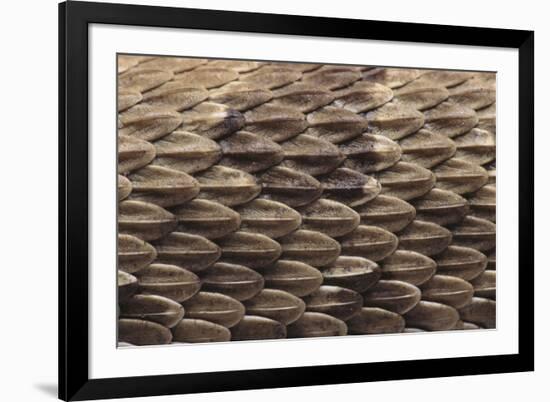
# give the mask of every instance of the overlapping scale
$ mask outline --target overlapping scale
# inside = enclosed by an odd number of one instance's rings
[[[493,73],[232,60],[118,55],[118,263],[119,343],[136,345],[211,342],[495,328],[496,299],[496,85]]]

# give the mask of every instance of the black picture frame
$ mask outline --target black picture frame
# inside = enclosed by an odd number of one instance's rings
[[[130,5],[70,1],[59,5],[59,292],[59,398],[66,400],[83,400],[282,387],[420,378],[528,371],[534,370],[534,83],[534,32],[529,31],[328,18]],[[88,330],[88,74],[88,27],[91,23],[298,35],[381,40],[514,48],[519,51],[519,261],[519,342],[517,354],[491,356],[451,358],[306,367],[98,379],[89,379]]]

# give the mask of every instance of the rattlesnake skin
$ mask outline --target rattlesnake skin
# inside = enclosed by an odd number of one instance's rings
[[[118,55],[118,277],[119,345],[136,345],[266,339],[494,328],[496,304],[495,252],[496,242],[496,78],[494,73],[189,58]]]

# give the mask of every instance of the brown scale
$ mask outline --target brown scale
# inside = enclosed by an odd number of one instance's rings
[[[469,247],[482,251],[487,251],[493,249],[496,245],[496,225],[490,221],[472,216],[467,216],[462,222],[456,225],[451,228],[453,239],[453,244],[460,246]]]
[[[177,130],[153,143],[155,148],[156,156],[152,163],[161,166],[181,171],[189,174],[193,174],[207,169],[218,162],[222,156],[222,151],[219,144],[212,140],[203,136],[188,132]]]
[[[243,112],[270,101],[274,95],[270,90],[258,88],[255,86],[244,82],[234,81],[216,89],[210,90],[209,98],[211,101],[225,105],[240,112]]]
[[[320,337],[333,336],[343,336],[348,334],[348,327],[345,322],[326,314],[313,312],[305,312],[299,319],[291,324],[287,328],[287,334],[288,338]]]
[[[414,251],[429,256],[436,255],[445,250],[450,244],[453,238],[451,232],[447,229],[437,224],[431,222],[427,222],[415,219],[404,229],[397,233],[399,240],[399,248],[405,250]]]
[[[186,269],[192,272],[198,272],[207,268],[218,260],[221,254],[220,248],[215,244],[204,237],[178,232],[171,232],[160,240],[154,244],[157,252],[157,261],[166,264],[172,264]]]
[[[349,334],[363,335],[368,334],[374,334],[397,333],[403,332],[405,325],[405,321],[401,315],[378,307],[365,307],[360,310],[360,312],[346,322]]]
[[[407,201],[420,197],[429,192],[436,185],[436,180],[437,176],[431,171],[418,165],[407,162],[399,162],[394,165],[373,175],[382,184],[382,189],[381,194],[398,198]]]
[[[120,201],[128,197],[132,191],[132,182],[126,178],[126,177],[119,174],[117,178],[117,197],[118,201]]]
[[[301,82],[294,82],[294,83],[272,91],[273,100],[271,100],[270,104],[277,106],[296,109],[303,113],[307,113],[312,112],[332,102],[335,96],[331,91],[321,88],[317,86]],[[308,114],[308,121],[311,126],[311,122]]]
[[[165,57],[156,57],[148,60],[142,61],[141,66],[143,67],[160,69],[161,70],[170,71],[175,74],[195,69],[196,68],[207,63],[207,59],[193,58]]]
[[[495,222],[496,222],[496,186],[493,184],[487,184],[481,188],[470,196],[468,200],[470,211],[470,215]]]
[[[251,71],[256,70],[261,67],[265,63],[253,61],[239,60],[224,60],[220,59],[218,60],[208,60],[208,66],[213,67],[231,70],[240,73],[246,73]]]
[[[240,301],[246,300],[254,297],[264,288],[264,281],[263,276],[251,269],[241,265],[222,263],[218,262],[200,273],[202,289],[209,292],[215,292],[224,294]]]
[[[168,328],[160,324],[154,322],[141,319],[127,318],[122,318],[118,320],[118,341],[121,342],[136,346],[169,344],[172,340],[172,333]]]
[[[496,302],[490,299],[479,297],[474,297],[471,304],[468,305],[459,310],[460,316],[462,320],[474,323],[484,328],[492,329],[496,327]]]
[[[299,261],[315,267],[319,267],[326,266],[334,262],[340,254],[341,248],[339,242],[320,232],[309,230],[300,229],[278,239],[282,250],[281,258],[286,259]]]
[[[369,226],[376,226],[393,233],[398,232],[403,229],[412,222],[416,215],[416,210],[411,204],[398,198],[384,195],[379,195],[371,201],[354,208],[359,213],[361,220],[361,224]]]
[[[358,213],[349,207],[345,205],[335,201],[324,199],[319,199],[303,207],[298,207],[297,211],[302,215],[301,219],[302,223],[301,228],[316,231],[323,233],[331,237],[340,237],[354,230],[360,224],[360,217]]]
[[[326,174],[331,172],[339,166],[344,160],[346,156],[338,147],[325,140],[305,134],[300,135],[281,143],[284,159],[279,166],[288,168],[315,176]]]
[[[273,289],[263,289],[253,297],[244,302],[247,315],[252,315],[264,317],[272,319],[286,325],[290,324],[300,318],[305,310],[306,306],[303,300],[285,291]]]
[[[212,102],[203,102],[190,109],[184,111],[181,115],[181,125],[179,129],[201,135],[214,140],[227,136],[243,128],[245,122],[245,118],[240,112],[225,105]]]
[[[138,281],[136,277],[124,271],[118,270],[117,273],[117,277],[118,287],[117,285],[118,293],[118,302],[124,302],[130,298],[139,290],[139,286]]]
[[[463,105],[450,102],[443,102],[434,108],[424,111],[424,128],[433,132],[441,134],[446,136],[452,138],[465,133],[469,131],[477,125],[479,120],[475,110]]]
[[[334,263],[327,267],[322,268],[323,282],[326,285],[338,286],[350,289],[360,293],[364,292],[377,283],[381,276],[381,269],[376,263],[367,259],[359,257],[344,256],[340,256]]]
[[[376,307],[391,311],[398,314],[402,315],[415,307],[420,300],[421,296],[421,291],[415,286],[409,283],[395,280],[380,280],[378,283],[363,293],[364,307]]]
[[[367,70],[363,75],[363,79],[367,81],[374,82],[384,85],[392,89],[402,87],[408,83],[417,79],[420,75],[420,71],[413,69],[387,68],[373,68],[375,69]]]
[[[452,191],[460,195],[475,192],[488,182],[488,175],[486,170],[482,167],[456,158],[452,158],[431,169],[436,179],[435,187],[444,190]]]
[[[467,133],[454,138],[454,141],[456,145],[456,157],[467,162],[479,165],[484,165],[493,161],[496,157],[496,140],[495,135],[491,132],[479,129],[480,128],[475,128]]]
[[[218,162],[219,165],[241,170],[250,173],[258,172],[279,164],[285,157],[285,147],[278,144],[262,136],[244,131],[239,131],[219,141],[222,153],[222,159]]]
[[[236,212],[240,215],[241,223],[240,230],[242,231],[262,234],[271,238],[278,238],[294,231],[302,224],[302,217],[299,212],[282,203],[266,199],[262,199],[256,198],[248,203],[234,208]]]
[[[321,183],[311,175],[285,167],[275,166],[262,173],[258,176],[257,181],[261,186],[261,192],[260,197],[284,203],[291,207],[297,207],[309,204],[320,197],[323,192],[323,188]]]
[[[220,293],[205,292],[201,291],[187,301],[183,302],[183,306],[185,310],[185,317],[199,319],[207,321],[230,328],[238,323],[244,316],[244,307],[242,303],[233,298]]]
[[[259,316],[245,315],[238,324],[231,328],[231,339],[235,341],[271,339],[282,339],[287,337],[287,331],[285,326],[279,322],[269,318]]]
[[[199,199],[194,199],[184,204],[170,209],[177,220],[177,231],[197,235],[210,239],[216,239],[224,236],[239,229],[241,222],[241,218],[239,214],[232,209],[217,202]]]
[[[412,134],[422,128],[425,121],[424,115],[417,110],[411,107],[390,102],[376,109],[369,111],[365,115],[368,121],[369,131],[371,133],[385,136],[393,140],[398,140]]]
[[[365,174],[373,173],[382,171],[395,165],[400,159],[402,155],[402,151],[399,145],[395,142],[383,136],[365,133],[358,137],[339,146],[341,153],[347,158],[341,166],[358,171]]]
[[[486,269],[488,261],[486,256],[482,253],[472,248],[450,245],[445,251],[434,257],[434,259],[437,265],[437,271],[439,274],[458,277],[469,281],[477,277]]]
[[[155,322],[164,326],[170,328],[178,324],[184,316],[184,309],[182,305],[168,298],[156,295],[136,294],[124,301],[119,303],[120,309],[120,317],[130,319],[140,319]]]
[[[191,298],[183,303],[186,318],[192,318],[205,320],[229,328],[235,325],[244,317],[245,309],[242,303],[231,297],[218,293],[201,291]]]
[[[456,277],[437,274],[420,286],[422,294],[422,300],[437,302],[448,305],[457,309],[465,306],[471,303],[474,292],[474,288],[471,284],[464,280]]]
[[[119,300],[123,303],[119,318],[119,345],[134,345],[226,341],[487,328],[495,326],[495,112],[495,75],[455,71],[310,64],[119,55],[118,103],[119,127],[117,194],[119,198]],[[182,302],[185,317],[181,316],[176,302]]]
[[[315,312],[327,314],[340,320],[345,321],[360,312],[363,302],[363,298],[359,293],[343,287],[322,285],[317,291],[303,298],[306,304],[306,310],[309,312]]]
[[[177,222],[175,216],[163,208],[154,204],[141,201],[136,201],[126,200],[119,203],[118,216],[118,227],[119,233],[124,234],[131,235],[146,241],[155,240],[163,237],[175,229]]]
[[[135,275],[139,282],[140,290],[141,294],[148,294],[162,296],[178,302],[182,302],[194,296],[201,288],[201,280],[196,274],[186,269],[174,265],[154,263],[139,271]]]
[[[121,135],[118,136],[118,171],[120,174],[124,174],[148,165],[155,157],[156,153],[155,148],[152,144],[144,140],[132,137]]]
[[[269,266],[258,269],[263,276],[266,288],[277,289],[285,291],[299,297],[302,297],[312,293],[319,289],[324,280],[322,273],[317,269],[307,264],[298,261],[278,259],[276,262]]]
[[[378,196],[381,190],[381,186],[379,182],[371,176],[366,175],[348,168],[337,168],[327,175],[318,177],[321,183],[323,190],[323,198],[335,200],[351,207],[358,207],[372,200]]]
[[[200,186],[198,181],[190,175],[180,171],[160,166],[149,165],[131,173],[128,177],[132,184],[132,191],[129,195],[128,199],[153,203],[162,207],[169,207],[182,204],[196,197],[200,191]]]
[[[493,250],[485,251],[485,254],[487,258],[487,270],[496,270],[496,249],[491,249]]]
[[[118,269],[131,274],[139,271],[148,266],[152,262],[154,261],[157,255],[155,248],[150,244],[136,237],[125,234],[118,234]]]
[[[176,326],[171,329],[174,343],[195,343],[218,342],[226,342],[231,340],[231,332],[225,327],[205,320],[188,318],[183,318]]]
[[[135,66],[140,62],[140,57],[138,56],[126,55],[118,55],[117,61],[118,73],[118,74],[122,74],[123,73],[129,69]]]
[[[421,300],[416,306],[405,314],[404,317],[407,326],[414,327],[429,331],[438,331],[454,329],[460,317],[458,311],[452,307],[441,303]]]
[[[473,73],[467,72],[458,71],[442,70],[425,70],[421,72],[421,76],[416,81],[426,82],[435,85],[442,86],[447,88],[456,86],[460,84],[473,77]]]
[[[339,107],[331,106],[326,106],[307,115],[308,128],[305,134],[323,139],[332,143],[337,144],[350,140],[359,136],[368,129],[368,120],[354,112]]]
[[[124,111],[119,114],[119,135],[126,135],[137,139],[141,139],[147,141],[154,141],[163,137],[169,134],[182,124],[183,120],[182,115],[173,109],[155,105],[151,106],[145,104],[139,103]]]
[[[345,87],[360,79],[361,77],[361,72],[357,67],[339,66],[324,66],[312,72],[305,73],[302,80],[305,83],[317,86],[326,89],[333,90]]]
[[[478,119],[478,123],[477,128],[491,132],[496,134],[496,103],[494,103],[482,109],[478,109],[476,112]]]
[[[196,174],[195,177],[198,182],[200,187],[200,191],[197,198],[215,201],[227,206],[233,206],[243,204],[248,202],[255,198],[261,191],[261,186],[252,175],[240,170],[219,165],[215,165],[207,170]]]
[[[429,192],[421,197],[412,200],[411,203],[416,210],[416,218],[420,220],[434,223],[443,226],[459,223],[466,215],[470,210],[471,200],[470,202],[461,196],[451,191],[434,188]]]
[[[422,129],[417,132],[399,141],[399,145],[402,151],[402,155],[401,160],[407,162],[414,163],[425,168],[431,168],[443,162],[452,157],[457,151],[457,145],[450,139],[446,136],[424,129]]]
[[[393,101],[397,104],[401,104],[422,111],[436,106],[440,103],[446,100],[449,96],[449,91],[444,86],[438,85],[426,80],[418,79],[392,91],[394,96]]]
[[[497,185],[496,184],[496,160],[495,160],[490,163],[486,165],[483,166],[486,170],[488,175],[488,179],[487,184]]]
[[[143,93],[141,103],[146,105],[153,106],[181,111],[188,109],[200,103],[208,98],[208,92],[205,88],[199,87],[191,87],[180,81],[170,81],[154,89]]]
[[[322,67],[322,64],[310,63],[288,62],[270,62],[269,65],[275,67],[282,67],[298,71],[302,73],[310,72],[311,71],[316,70]]]
[[[482,109],[494,103],[496,99],[496,85],[494,78],[488,80],[478,77],[473,77],[461,84],[449,90],[450,95],[449,100],[453,102],[462,104],[475,110]]]
[[[381,84],[364,81],[358,81],[350,86],[337,91],[335,93],[336,100],[334,102],[334,106],[356,113],[364,113],[377,108],[390,101],[393,97],[393,91],[389,88]]]
[[[283,251],[282,246],[277,242],[264,235],[256,233],[252,233],[243,231],[238,231],[227,235],[220,239],[215,240],[221,249],[221,260],[225,262],[247,266],[253,269],[257,269],[271,264],[279,258]]]
[[[467,322],[460,320],[459,320],[456,325],[455,324],[454,330],[471,330],[480,329],[481,327],[473,323]]]
[[[343,255],[348,255],[362,257],[376,262],[381,260],[392,254],[398,246],[398,240],[397,236],[390,232],[378,227],[374,226],[359,225],[356,229],[339,239]]]
[[[266,103],[250,110],[244,113],[244,126],[245,130],[258,134],[276,142],[282,142],[291,138],[303,132],[308,126],[305,115],[301,112],[292,107],[282,106]]]
[[[202,66],[190,71],[187,71],[174,75],[174,80],[189,86],[195,86],[208,88],[216,88],[235,80],[239,77],[238,73],[232,70],[222,68],[207,66]]]
[[[239,80],[246,83],[262,89],[267,89],[272,90],[289,84],[301,78],[302,74],[301,72],[291,68],[269,65],[265,65],[260,68],[249,73],[243,74],[239,77]]]
[[[386,280],[395,280],[409,283],[418,286],[428,281],[435,273],[438,268],[437,263],[432,259],[424,255],[414,251],[406,250],[397,250],[392,254],[380,262],[381,267],[382,278]]]
[[[475,296],[495,300],[496,298],[496,271],[492,270],[489,270],[484,272],[480,275],[472,280],[470,281],[473,286]]]
[[[127,90],[129,89],[140,92],[144,92],[157,87],[173,79],[174,75],[171,71],[137,66],[122,73],[118,76],[118,88]]]
[[[117,110],[120,112],[125,110],[138,103],[142,100],[142,96],[140,92],[136,90],[120,88],[118,92],[117,106]]]

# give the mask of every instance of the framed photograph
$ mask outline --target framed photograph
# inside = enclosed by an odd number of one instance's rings
[[[528,31],[80,2],[72,1],[59,5],[60,236],[59,273],[59,398],[78,400],[527,371],[534,370],[533,245],[534,32]]]

